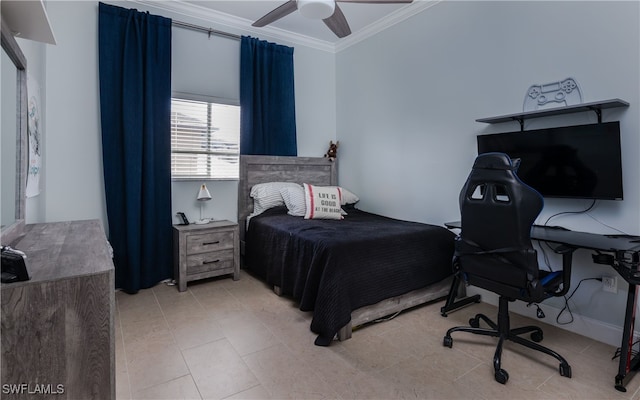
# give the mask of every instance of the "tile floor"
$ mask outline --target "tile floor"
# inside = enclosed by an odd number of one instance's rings
[[[556,360],[510,343],[505,346],[502,366],[511,376],[505,386],[494,381],[492,363],[496,339],[461,333],[453,334],[453,348],[442,347],[442,338],[449,327],[466,324],[471,315],[481,311],[493,316],[496,308],[486,304],[476,304],[441,318],[439,312],[442,301],[402,313],[394,319],[355,330],[352,339],[325,347],[313,346],[315,335],[309,330],[310,314],[299,311],[294,302],[285,297],[278,297],[262,282],[243,271],[240,280],[216,279],[189,284],[187,291],[180,293],[175,286],[159,285],[133,295],[117,292],[116,337],[116,386],[118,399],[518,399],[640,399],[640,376],[632,379],[625,394],[613,388],[618,362],[611,359],[615,348],[551,326],[544,326],[544,344],[562,354],[572,366],[573,378],[560,377]],[[512,326],[530,324],[526,318],[512,314]]]

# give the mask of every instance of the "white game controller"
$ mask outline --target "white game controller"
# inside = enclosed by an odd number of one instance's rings
[[[571,77],[561,81],[549,83],[541,85],[534,85],[530,86],[525,97],[523,107],[523,111],[531,111],[536,110],[549,104],[555,106],[563,106],[574,105],[582,103],[582,96],[581,91],[576,81]]]

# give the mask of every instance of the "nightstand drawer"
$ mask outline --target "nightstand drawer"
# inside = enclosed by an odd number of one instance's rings
[[[214,252],[191,255],[187,256],[187,275],[192,275],[199,274],[204,272],[228,269],[233,271],[234,267],[234,249],[228,249]]]
[[[226,231],[224,232],[213,232],[201,234],[191,234],[187,236],[186,245],[186,252],[188,255],[225,249],[233,249],[234,245],[234,232],[230,231]]]

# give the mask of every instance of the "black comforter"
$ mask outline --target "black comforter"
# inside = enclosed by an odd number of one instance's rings
[[[319,335],[315,343],[319,345],[329,345],[338,330],[349,322],[352,310],[438,282],[452,274],[451,263],[454,245],[454,234],[443,227],[388,218],[350,208],[344,220],[306,220],[286,215],[286,208],[275,208],[251,219],[246,237],[246,266],[271,285],[279,286],[284,294],[290,295],[299,302],[301,311],[313,311],[311,330]]]

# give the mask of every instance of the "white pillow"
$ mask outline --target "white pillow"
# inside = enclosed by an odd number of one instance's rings
[[[304,183],[304,194],[306,210],[304,217],[306,219],[343,219],[341,204],[341,190],[337,187],[315,186]]]
[[[269,182],[254,185],[251,189],[250,196],[254,201],[254,208],[252,216],[258,215],[271,208],[284,205],[284,201],[280,193],[280,189],[284,187],[292,187],[299,186],[298,184],[291,182]]]
[[[288,210],[288,214],[294,216],[304,216],[306,212],[306,207],[305,200],[304,191],[303,186],[297,185],[295,186],[288,186],[280,188],[280,193]]]
[[[350,204],[354,204],[358,202],[359,200],[358,196],[343,187],[338,187],[341,191],[342,200],[341,203],[343,205]]]

